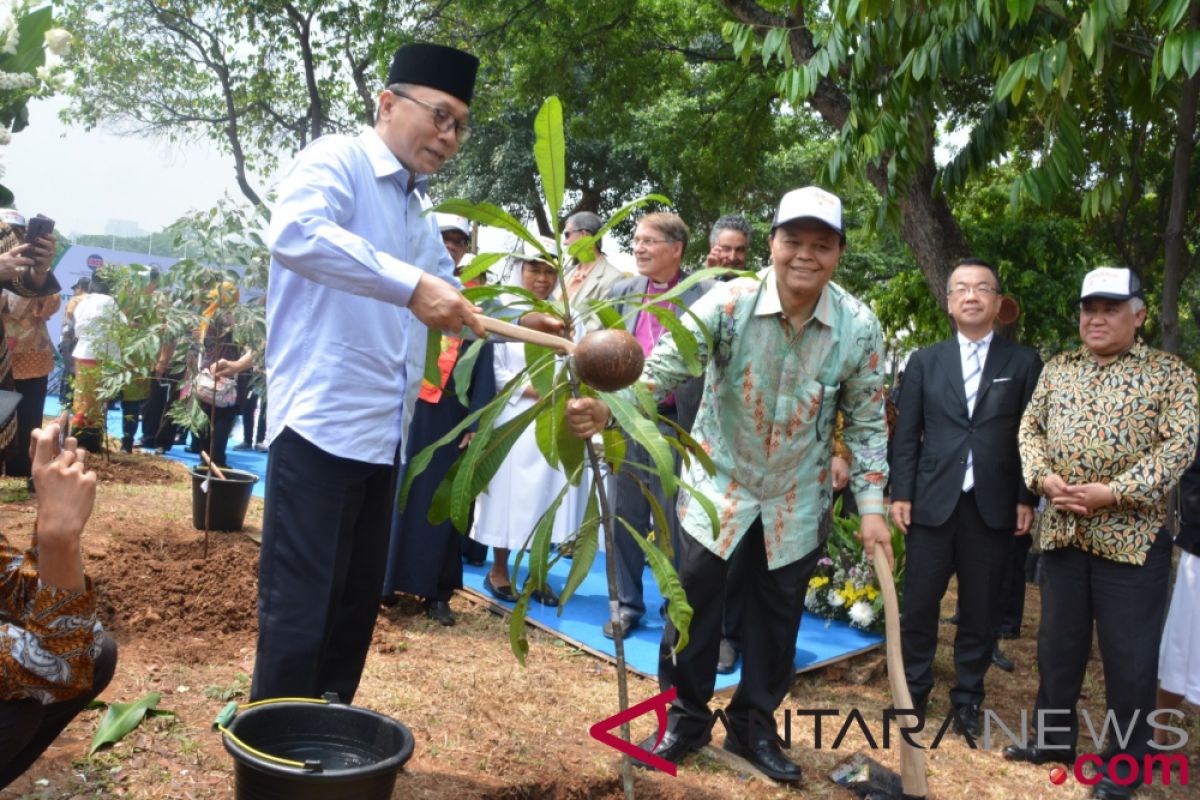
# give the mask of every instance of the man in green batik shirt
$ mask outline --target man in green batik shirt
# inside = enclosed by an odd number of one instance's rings
[[[698,339],[705,368],[703,396],[692,434],[713,460],[717,471],[711,476],[694,460],[685,481],[716,505],[720,525],[715,537],[708,517],[688,492],[679,492],[678,513],[683,533],[676,556],[681,584],[694,610],[688,645],[672,659],[678,632],[668,623],[660,650],[659,681],[678,690],[662,741],[652,736],[640,746],[675,764],[707,743],[728,566],[735,551],[746,560],[743,586],[735,587],[746,598],[742,679],[726,711],[732,731],[724,746],[778,781],[799,782],[802,771],[781,752],[772,716],[791,684],[795,644],[809,578],[822,552],[818,524],[831,505],[830,469],[835,415],[844,415],[844,441],[854,454],[852,487],[862,513],[862,537],[870,553],[878,542],[892,558],[882,494],[887,472],[880,324],[869,309],[830,280],[846,245],[839,198],[814,186],[785,194],[773,224],[770,242],[772,267],[758,276],[719,284],[695,303],[682,321]],[[691,376],[670,332],[660,339],[645,366],[641,381],[660,399]],[[567,419],[576,435],[589,436],[603,428],[611,415],[604,401],[585,397],[568,403]],[[707,348],[699,324],[712,336]]]
[[[1103,661],[1107,706],[1124,738],[1104,753],[1103,777],[1092,789],[1096,798],[1128,798],[1140,780],[1130,763],[1142,764],[1152,735],[1147,717],[1155,708],[1158,659],[1171,557],[1171,537],[1165,530],[1168,492],[1191,462],[1197,443],[1197,393],[1194,373],[1178,358],[1138,342],[1135,333],[1147,316],[1140,279],[1128,269],[1100,268],[1087,273],[1080,296],[1079,329],[1083,347],[1059,355],[1047,364],[1022,420],[1019,441],[1024,475],[1029,487],[1049,501],[1041,523],[1042,613],[1038,644],[1039,689],[1035,708],[1045,718],[1037,744],[1006,748],[1006,758],[1038,764],[1075,761],[1079,725],[1076,710],[1096,628]]]

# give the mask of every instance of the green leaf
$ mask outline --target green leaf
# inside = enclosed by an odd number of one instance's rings
[[[441,374],[438,361],[441,353],[442,333],[436,330],[427,329],[426,338],[426,346],[423,379],[436,386],[441,386]]]
[[[1188,30],[1183,36],[1181,51],[1181,60],[1188,77],[1193,77],[1200,68],[1200,30]]]
[[[626,457],[627,448],[625,438],[618,428],[605,429],[601,434],[605,459],[610,463],[612,471],[616,472],[621,468]]]
[[[600,393],[622,428],[645,448],[654,462],[655,469],[663,485],[664,493],[674,494],[677,480],[674,473],[674,462],[672,451],[654,422],[641,415],[635,408],[622,397],[613,393]]]
[[[561,103],[557,97],[551,96],[545,101],[535,117],[534,124],[535,135],[534,154],[549,212],[550,222],[557,235],[559,220],[565,188],[565,145],[563,127],[563,113]]]
[[[654,316],[672,338],[687,369],[694,376],[699,375],[703,369],[698,345],[695,336],[685,326],[673,309],[663,307],[656,303],[641,308]]]
[[[454,367],[452,374],[459,403],[465,407],[470,407],[469,396],[472,374],[476,363],[486,342],[482,340],[477,340],[472,342],[462,351]]]
[[[554,387],[554,371],[557,364],[554,351],[542,346],[527,343],[523,345],[526,363],[527,377],[538,396],[543,397],[549,395]]]
[[[1162,12],[1160,16],[1160,22],[1162,27],[1169,30],[1175,28],[1183,20],[1188,8],[1189,0],[1169,0]]]
[[[598,542],[601,519],[598,503],[598,489],[593,482],[580,531],[573,540],[572,562],[565,584],[559,595],[560,599],[557,614],[561,616],[567,601],[575,592],[587,576],[598,552]]]
[[[525,620],[527,616],[529,601],[535,584],[529,580],[523,588],[513,609],[509,621],[509,640],[512,651],[520,664],[524,666],[529,647],[528,641],[525,634],[526,630]]]
[[[644,553],[662,597],[668,601],[668,616],[678,632],[678,638],[672,652],[677,653],[685,648],[689,640],[689,630],[693,612],[669,558],[658,548],[652,545],[623,518],[618,518]]]
[[[527,541],[527,547],[517,552],[512,575],[516,577],[524,552],[528,549],[529,565],[529,574],[528,583],[537,588],[545,585],[548,574],[550,545],[559,509],[568,492],[573,488],[571,482],[567,480],[550,505],[542,514]]]
[[[663,205],[670,205],[671,201],[666,196],[659,194],[648,194],[631,201],[623,206],[611,215],[608,220],[594,236],[598,239],[602,238],[608,231],[621,222],[634,211],[652,202],[659,203]]]
[[[565,426],[565,408],[568,392],[560,385],[555,385],[553,389],[545,395],[548,399],[548,413],[539,415],[535,423],[535,437],[540,452],[551,467],[557,468],[561,465],[558,447],[560,436]]]
[[[715,505],[711,499],[690,485],[682,481],[678,481],[679,487],[688,492],[692,499],[699,503],[701,507],[709,518],[712,533],[714,540],[718,537],[720,530],[720,525],[719,516]]]
[[[715,464],[708,453],[693,436],[676,422],[666,417],[659,417],[674,429],[679,440],[692,456],[699,460],[706,473],[711,476],[716,474]]]
[[[160,700],[160,694],[152,691],[133,703],[110,703],[94,736],[88,753],[89,757],[105,745],[117,742],[137,727],[148,713],[154,716],[174,716],[174,713],[166,710],[159,711],[155,708]]]
[[[518,221],[507,212],[493,204],[484,202],[478,203],[457,199],[444,201],[431,209],[429,213],[436,212],[452,214],[466,217],[481,224],[501,228],[512,233],[535,248],[540,252],[552,257],[540,240],[530,232]]]
[[[1177,32],[1167,36],[1162,43],[1162,67],[1163,77],[1167,80],[1172,79],[1180,67],[1183,50],[1183,37]]]
[[[508,257],[508,253],[484,253],[476,255],[463,271],[459,277],[460,281],[464,284],[478,277],[483,274],[495,264]]]
[[[4,72],[24,73],[33,74],[37,68],[45,65],[45,53],[44,42],[45,34],[52,26],[52,7],[48,5],[18,17],[17,21],[18,41],[18,49],[16,54],[7,58],[3,66]],[[0,61],[5,61],[4,57],[0,55]],[[78,47],[83,43],[77,43]]]

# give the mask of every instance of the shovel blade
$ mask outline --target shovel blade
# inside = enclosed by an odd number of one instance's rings
[[[876,761],[861,753],[857,753],[846,760],[838,764],[830,776],[834,782],[865,800],[900,800],[905,797],[899,775]]]

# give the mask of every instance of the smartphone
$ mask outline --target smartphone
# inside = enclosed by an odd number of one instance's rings
[[[53,232],[55,224],[53,220],[41,214],[37,215],[27,220],[25,241],[28,243],[34,243],[39,239]]]

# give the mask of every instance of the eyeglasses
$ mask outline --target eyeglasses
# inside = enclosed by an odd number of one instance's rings
[[[564,236],[570,236],[575,234],[586,235],[594,235],[594,233],[585,229],[570,229],[562,231]]]
[[[461,144],[466,142],[470,138],[471,128],[467,125],[459,121],[449,112],[442,108],[421,100],[403,92],[392,89],[392,93],[399,97],[406,99],[419,105],[431,112],[435,128],[440,132],[454,131],[457,141]]]
[[[644,246],[649,247],[660,244],[671,243],[672,240],[641,237],[636,237],[632,239],[632,246],[635,247]]]
[[[988,285],[982,285],[971,286],[960,284],[950,289],[949,294],[953,296],[964,296],[973,294],[982,298],[986,298],[999,293],[998,289]]]

